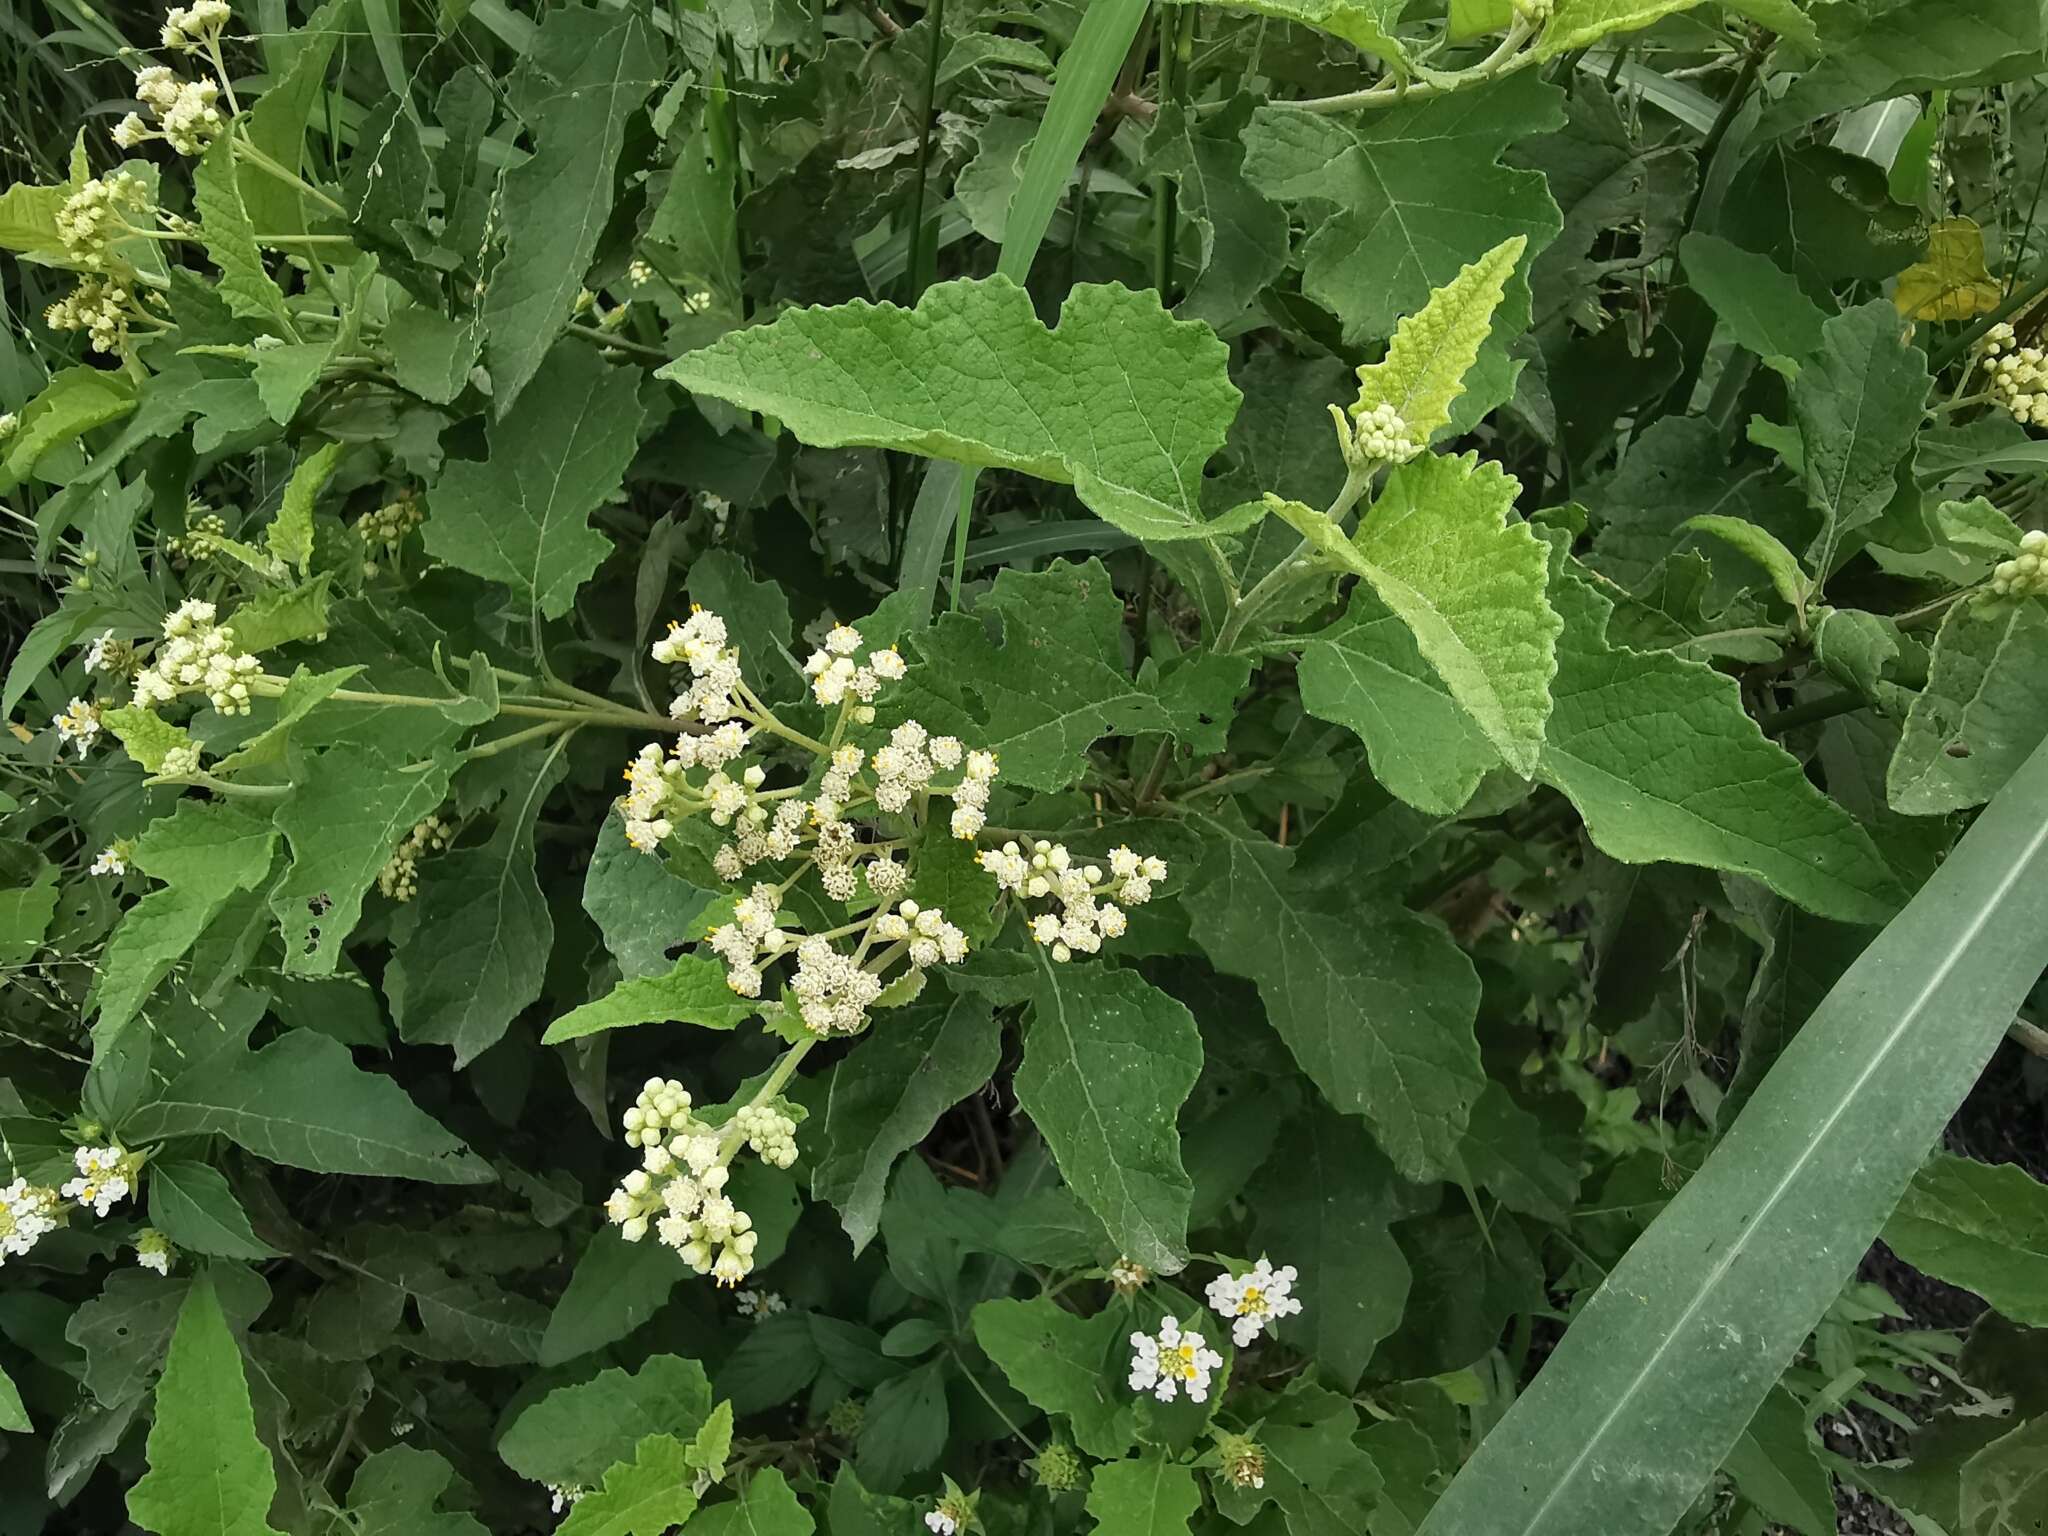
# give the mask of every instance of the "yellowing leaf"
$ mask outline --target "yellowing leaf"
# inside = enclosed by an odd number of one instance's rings
[[[1893,300],[1900,314],[1917,320],[1940,321],[1966,320],[1995,309],[2003,298],[1998,284],[1987,272],[1982,229],[1969,217],[1940,219],[1929,228],[1927,255],[1899,273]]]
[[[1507,279],[1527,246],[1526,236],[1516,235],[1496,245],[1432,293],[1423,308],[1399,321],[1383,361],[1358,368],[1359,394],[1351,414],[1361,417],[1382,405],[1391,406],[1407,425],[1409,436],[1419,444],[1450,422],[1450,408],[1490,331],[1492,317],[1503,296]]]

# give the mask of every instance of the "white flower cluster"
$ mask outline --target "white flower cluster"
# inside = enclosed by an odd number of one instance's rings
[[[17,412],[9,411],[0,414],[0,442],[4,442],[13,436],[19,430],[20,418]]]
[[[1395,407],[1383,402],[1365,411],[1354,411],[1353,450],[1358,457],[1398,464],[1416,457],[1424,448],[1409,435],[1407,424]]]
[[[396,555],[408,535],[425,521],[425,506],[413,491],[408,488],[400,490],[393,500],[358,517],[352,526],[354,534],[365,548],[365,575],[372,577],[378,575],[378,560]]]
[[[794,935],[778,927],[780,891],[772,885],[757,882],[748,895],[735,902],[733,920],[711,929],[707,940],[714,954],[727,963],[727,984],[738,995],[751,998],[761,996],[764,964],[770,963],[796,941]]]
[[[2003,407],[2021,424],[2048,428],[2048,350],[2038,345],[2020,346],[2013,326],[2001,322],[1985,334],[1982,344],[1989,390]]]
[[[216,44],[223,28],[232,17],[232,9],[226,0],[194,0],[190,5],[173,9],[168,13],[160,35],[163,46],[175,52],[190,53]]]
[[[692,1098],[679,1082],[651,1077],[623,1119],[626,1143],[642,1150],[643,1167],[630,1172],[606,1202],[607,1215],[628,1241],[642,1241],[650,1228],[698,1274],[710,1274],[722,1285],[735,1285],[751,1271],[758,1240],[751,1218],[726,1195],[731,1159],[749,1139],[737,1116],[724,1131],[700,1121],[691,1112]],[[753,1115],[748,1121],[769,1151],[763,1157],[784,1168],[795,1160],[794,1121],[772,1108],[773,1123]]]
[[[126,233],[124,210],[143,210],[149,206],[148,191],[141,179],[124,171],[88,180],[61,205],[55,217],[56,232],[71,263],[89,272],[104,272],[111,247]]]
[[[820,704],[831,706],[855,700],[864,705],[873,703],[884,682],[899,681],[906,675],[906,664],[894,646],[869,651],[864,664],[857,664],[853,658],[863,644],[859,631],[840,623],[828,632],[821,647],[805,661],[805,674],[812,679],[812,694]]]
[[[417,892],[417,864],[420,858],[448,847],[454,834],[452,825],[437,815],[430,815],[411,829],[377,876],[378,889],[385,897],[400,902],[410,901]]]
[[[92,349],[109,355],[121,353],[127,345],[131,293],[125,282],[112,276],[90,275],[83,278],[71,292],[45,309],[45,324],[54,331],[85,331]]]
[[[769,1105],[746,1105],[737,1110],[732,1121],[733,1129],[744,1139],[744,1144],[765,1162],[778,1168],[788,1169],[796,1161],[795,1120]]]
[[[59,1193],[44,1186],[31,1185],[23,1178],[18,1177],[0,1190],[0,1266],[9,1258],[25,1256],[40,1239],[58,1226]]]
[[[874,935],[886,943],[906,943],[909,963],[919,971],[941,963],[958,964],[967,956],[968,944],[963,932],[947,920],[940,908],[921,908],[914,900],[902,900],[896,910],[878,915],[873,924]]]
[[[160,137],[178,154],[194,157],[204,153],[226,127],[226,120],[219,108],[219,87],[211,80],[182,80],[167,66],[157,65],[140,70],[135,77],[135,94],[157,121],[154,130],[140,114],[130,112],[111,131],[115,144],[124,149],[131,148]]]
[[[262,674],[262,662],[235,647],[233,627],[217,624],[214,604],[199,600],[188,600],[163,620],[164,643],[135,678],[133,706],[147,709],[174,700],[188,691],[201,691],[222,715],[247,714],[250,701],[250,680]],[[161,772],[172,772],[167,762]]]
[[[74,697],[63,711],[54,717],[53,723],[59,735],[60,743],[73,745],[81,758],[87,755],[103,730],[100,708],[97,702]]]
[[[759,1291],[749,1289],[738,1291],[735,1296],[736,1309],[740,1315],[759,1322],[787,1311],[787,1302],[780,1294],[772,1291]]]
[[[162,1276],[167,1276],[176,1253],[165,1234],[152,1227],[145,1227],[138,1232],[135,1239],[136,1259],[137,1264]]]
[[[1119,938],[1127,929],[1126,907],[1140,905],[1151,899],[1154,884],[1166,877],[1167,867],[1161,859],[1136,854],[1125,845],[1110,851],[1108,874],[1095,864],[1078,864],[1065,845],[1040,839],[1028,854],[1015,842],[1006,842],[1000,850],[983,850],[978,862],[1006,890],[1026,900],[1053,898],[1061,903],[1060,913],[1043,912],[1029,919],[1029,932],[1036,942],[1050,947],[1055,961],[1066,962],[1076,953],[1096,954],[1105,938]]]
[[[75,1150],[74,1161],[79,1174],[64,1184],[59,1192],[63,1198],[92,1209],[97,1217],[105,1217],[112,1207],[130,1195],[133,1177],[139,1166],[139,1159],[115,1143],[102,1147],[81,1146]]]
[[[1241,1349],[1281,1318],[1301,1313],[1302,1303],[1290,1294],[1298,1272],[1290,1265],[1275,1271],[1263,1256],[1252,1270],[1241,1276],[1220,1275],[1209,1283],[1204,1294],[1211,1309],[1223,1318],[1231,1319],[1234,1343]]]
[[[94,674],[124,675],[133,667],[135,660],[134,649],[129,642],[117,638],[114,630],[108,629],[92,642],[83,659],[84,671]]]
[[[732,719],[743,712],[736,696],[744,688],[737,649],[730,645],[727,626],[721,617],[693,604],[689,619],[680,625],[671,620],[667,634],[652,645],[649,652],[657,663],[687,665],[692,680],[688,688],[673,699],[668,713],[677,720],[693,719],[712,726]]]
[[[738,722],[729,721],[703,736],[680,735],[666,754],[658,743],[647,743],[623,771],[629,787],[621,803],[629,845],[644,853],[653,853],[673,831],[674,819],[706,811],[716,824],[727,825],[739,816],[745,825],[759,825],[749,813],[759,808],[756,793],[765,776],[758,768],[751,768],[735,781],[721,771],[744,751],[749,735]],[[690,782],[688,772],[699,767],[710,771],[701,786]],[[759,821],[768,819],[763,809]]]
[[[2032,529],[2022,536],[2019,554],[1995,566],[1990,590],[1996,595],[2018,597],[2048,595],[2048,532]]]
[[[588,1488],[572,1485],[543,1484],[550,1497],[551,1514],[560,1515],[572,1508],[590,1493]]]
[[[130,846],[123,840],[118,840],[99,852],[90,868],[90,873],[96,876],[112,875],[117,876],[125,875],[129,867]]]
[[[1179,1323],[1170,1316],[1164,1319],[1156,1336],[1136,1331],[1129,1337],[1133,1353],[1127,1385],[1134,1391],[1149,1391],[1159,1403],[1171,1402],[1182,1392],[1195,1403],[1206,1402],[1213,1372],[1223,1364],[1222,1355],[1208,1346],[1200,1333],[1183,1332]]]
[[[868,1009],[880,995],[884,985],[877,974],[867,969],[857,958],[836,951],[828,940],[814,935],[803,940],[797,947],[797,967],[791,983],[803,1023],[816,1034],[855,1033],[865,1026]]]

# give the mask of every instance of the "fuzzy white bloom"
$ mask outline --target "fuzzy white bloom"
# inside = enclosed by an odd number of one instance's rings
[[[924,1523],[935,1536],[955,1536],[959,1529],[959,1525],[953,1516],[942,1507],[927,1512],[924,1517]]]
[[[248,714],[252,697],[251,685],[263,675],[260,659],[238,648],[233,627],[218,623],[214,604],[190,599],[164,619],[164,639],[134,680],[133,707],[151,709],[189,692],[201,692],[218,712],[227,715]]]
[[[117,277],[93,274],[82,277],[74,291],[45,308],[44,321],[54,331],[80,331],[86,333],[91,349],[109,355],[121,354],[127,348],[132,294],[124,281]]]
[[[772,1291],[758,1291],[749,1289],[737,1292],[735,1298],[736,1308],[740,1315],[758,1322],[787,1311],[787,1302],[780,1294]]]
[[[1232,1320],[1234,1343],[1241,1349],[1282,1317],[1300,1314],[1303,1304],[1290,1293],[1298,1274],[1291,1264],[1276,1271],[1263,1256],[1252,1270],[1241,1276],[1221,1275],[1211,1281],[1204,1292],[1209,1305],[1219,1316]]]
[[[572,1508],[589,1494],[590,1490],[581,1486],[567,1485],[545,1484],[546,1491],[550,1494],[551,1514],[560,1515]]]
[[[797,968],[791,983],[804,1024],[817,1034],[855,1033],[866,1024],[866,1011],[883,990],[879,977],[832,947],[828,940],[811,936],[797,946]]]
[[[145,1227],[138,1232],[135,1239],[136,1261],[139,1266],[153,1271],[161,1276],[167,1276],[176,1253],[167,1237],[160,1231],[152,1227]]]
[[[54,717],[53,723],[59,735],[60,742],[73,745],[80,759],[87,755],[103,731],[100,709],[96,702],[74,697],[64,711]]]
[[[1058,914],[1046,911],[1029,916],[1026,926],[1034,941],[1051,949],[1054,960],[1065,963],[1076,953],[1098,953],[1105,938],[1118,938],[1127,930],[1127,913],[1107,895],[1131,906],[1150,900],[1154,881],[1166,878],[1167,866],[1157,858],[1139,856],[1124,846],[1111,851],[1107,875],[1098,865],[1080,863],[1065,845],[1039,839],[1028,851],[1013,841],[980,853],[977,861],[1005,890],[1026,901],[1052,898],[1061,905]]]
[[[88,871],[95,876],[121,876],[126,874],[129,868],[127,851],[123,843],[117,842],[101,850]]]
[[[125,212],[146,210],[149,205],[147,188],[140,178],[124,171],[87,180],[61,204],[54,218],[56,232],[70,263],[88,272],[104,271],[111,246],[124,236]]]
[[[160,31],[162,46],[175,52],[190,53],[217,40],[222,29],[232,17],[232,9],[226,0],[194,0],[191,5],[171,9]]]
[[[1120,1257],[1110,1269],[1109,1277],[1115,1289],[1121,1294],[1130,1295],[1148,1284],[1152,1276],[1148,1267],[1126,1257]]]
[[[1184,1331],[1173,1317],[1164,1319],[1156,1336],[1135,1332],[1129,1337],[1133,1352],[1128,1381],[1131,1391],[1150,1392],[1159,1402],[1171,1402],[1183,1391],[1192,1402],[1206,1402],[1213,1372],[1224,1364],[1220,1353],[1208,1348],[1202,1335]]]
[[[106,1217],[113,1206],[130,1195],[132,1179],[138,1160],[116,1143],[101,1147],[81,1146],[73,1153],[78,1176],[64,1184],[59,1192],[63,1198],[92,1209],[97,1217]]]
[[[26,1255],[39,1240],[58,1226],[59,1192],[32,1184],[18,1177],[0,1190],[0,1266],[9,1258]]]
[[[1981,344],[1989,393],[2021,424],[2048,428],[2048,350],[2038,345],[2020,345],[2012,325],[2002,322],[1988,331]]]
[[[84,669],[89,673],[124,673],[133,660],[132,646],[116,637],[115,631],[109,628],[92,641],[83,659]]]

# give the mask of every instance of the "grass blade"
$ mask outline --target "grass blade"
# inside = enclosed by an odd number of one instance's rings
[[[1815,1011],[1706,1164],[1638,1240],[1583,1311],[1534,1382],[1480,1446],[1421,1528],[1424,1536],[1663,1536],[1683,1516],[1860,1260],[2048,962],[2048,745],[2010,780],[1923,889],[1865,951]]]
[[[1025,282],[1073,168],[1108,95],[1146,12],[1147,0],[1091,0],[1072,44],[1060,58],[1046,112],[1032,141],[1018,189],[1012,197],[997,271],[1021,285]],[[907,526],[899,573],[899,590],[917,594],[926,615],[933,606],[949,536],[954,545],[954,583],[957,590],[965,563],[966,533],[978,473],[945,460],[929,463]]]

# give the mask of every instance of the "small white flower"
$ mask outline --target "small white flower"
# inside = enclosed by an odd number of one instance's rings
[[[96,702],[74,697],[65,710],[57,715],[53,721],[61,742],[74,745],[78,756],[82,758],[86,756],[102,732],[101,712]]]
[[[0,1266],[9,1258],[26,1255],[41,1238],[57,1228],[60,1192],[31,1184],[18,1177],[0,1191]]]
[[[924,1515],[924,1523],[935,1536],[954,1536],[959,1527],[953,1517],[942,1509],[934,1509]]]
[[[126,875],[129,866],[123,845],[118,842],[102,850],[90,867],[90,873],[96,876],[108,875],[117,876]]]
[[[1207,1347],[1201,1334],[1182,1331],[1176,1319],[1168,1317],[1162,1321],[1157,1337],[1138,1332],[1129,1336],[1133,1351],[1128,1384],[1133,1391],[1149,1391],[1159,1402],[1171,1402],[1183,1391],[1192,1402],[1205,1402],[1214,1371],[1224,1363],[1221,1354]]]
[[[1252,1270],[1238,1278],[1223,1274],[1210,1282],[1204,1294],[1211,1308],[1221,1316],[1233,1320],[1233,1341],[1242,1349],[1278,1319],[1300,1313],[1303,1305],[1290,1292],[1298,1273],[1291,1264],[1275,1271],[1263,1256]]]
[[[78,1176],[64,1184],[59,1192],[63,1198],[92,1209],[97,1217],[106,1217],[115,1204],[128,1197],[136,1164],[135,1158],[116,1143],[102,1147],[80,1146],[73,1153]]]
[[[139,1266],[153,1271],[161,1276],[167,1276],[174,1257],[174,1249],[163,1233],[154,1228],[143,1228],[135,1237],[136,1261]]]

